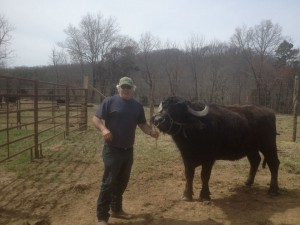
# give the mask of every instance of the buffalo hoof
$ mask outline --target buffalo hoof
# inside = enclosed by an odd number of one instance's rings
[[[193,198],[191,197],[186,196],[182,196],[181,200],[184,201],[189,201],[187,202],[192,201],[193,201]]]
[[[252,186],[254,182],[251,180],[247,180],[245,183],[246,186]]]
[[[202,189],[200,193],[200,195],[199,200],[202,201],[209,201],[212,199],[210,198],[211,192],[208,190]]]
[[[268,195],[273,196],[278,196],[279,194],[279,189],[277,188],[270,188],[268,191]]]
[[[211,199],[208,195],[208,197],[201,197],[200,196],[199,201],[202,202],[206,203],[211,201]]]

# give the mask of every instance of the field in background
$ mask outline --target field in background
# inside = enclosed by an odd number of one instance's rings
[[[179,154],[169,136],[162,134],[157,142],[137,129],[135,152],[135,160],[131,178],[128,188],[124,196],[124,207],[126,211],[135,214],[135,218],[130,221],[111,219],[110,224],[119,225],[123,224],[140,225],[253,225],[300,225],[300,136],[297,143],[291,142],[292,130],[292,116],[277,115],[279,157],[281,162],[279,176],[279,184],[281,188],[281,195],[277,197],[271,197],[266,194],[268,187],[270,176],[268,169],[259,168],[254,186],[250,188],[243,185],[247,175],[249,166],[246,159],[234,162],[218,161],[214,166],[210,183],[213,201],[209,202],[184,202],[180,200],[184,187],[184,178],[183,165]],[[71,136],[66,140],[57,140],[43,150],[44,158],[30,162],[25,159],[14,160],[0,164],[0,224],[17,225],[49,224],[54,225],[89,225],[96,224],[95,205],[99,190],[103,168],[101,156],[102,139],[99,133],[89,124],[88,130],[83,134]],[[194,200],[198,198],[200,190],[200,167],[196,172],[194,192]],[[96,107],[89,109],[89,119],[94,114]]]

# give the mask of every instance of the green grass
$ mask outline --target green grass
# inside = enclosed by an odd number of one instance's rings
[[[24,110],[29,110],[27,111],[23,111],[19,114],[21,123],[19,128],[12,128],[17,126],[17,116],[19,115],[11,110],[16,110],[16,108],[10,108],[10,114],[0,114],[0,129],[6,129],[7,127],[10,129],[6,130],[0,131],[0,145],[4,145],[10,142],[9,146],[4,146],[0,148],[0,161],[19,153],[35,145],[35,141],[33,136],[28,137],[25,139],[18,141],[17,140],[25,137],[34,134],[34,123],[33,125],[34,118],[33,103],[28,101],[28,102],[22,104],[21,109]],[[43,148],[47,146],[52,144],[53,140],[47,140],[60,133],[62,138],[66,129],[65,125],[57,126],[60,124],[64,124],[66,119],[64,117],[65,111],[61,109],[53,108],[58,111],[53,112],[50,107],[50,109],[42,109],[41,107],[49,107],[54,104],[51,102],[43,102],[41,101],[39,106],[41,109],[38,111],[39,121],[44,121],[38,124],[38,130],[39,134],[38,139],[38,143],[42,145]],[[77,116],[79,112],[78,110],[72,111],[70,108],[70,128],[69,126],[70,135],[74,135],[71,132],[76,130],[78,125]],[[63,117],[51,118],[54,116],[61,116]],[[56,138],[56,142],[62,140]],[[15,143],[11,143],[11,142],[17,141]]]
[[[0,160],[5,158],[9,155],[11,156],[20,152],[28,148],[30,148],[34,146],[34,136],[29,136],[34,134],[34,130],[22,129],[12,129],[14,130],[9,130],[9,142],[17,141],[8,145],[10,146],[3,146],[0,150]],[[56,128],[57,129],[52,129],[44,132],[40,134],[38,138],[40,144],[41,143],[45,141],[46,142],[41,145],[44,147],[53,143],[58,142],[56,141],[60,139],[58,138],[47,140],[57,134],[61,133],[62,131]],[[0,144],[4,144],[8,143],[7,137],[7,133],[5,132],[0,132]],[[27,137],[28,138],[18,141],[16,140]],[[20,154],[25,154],[30,151],[30,149],[24,153]],[[27,158],[26,156],[24,157],[20,157],[23,158]],[[63,137],[63,134],[60,136]]]
[[[30,162],[29,164],[31,157],[30,152],[26,152],[24,153],[19,155],[12,159],[0,164],[0,168],[2,168],[9,172],[12,172],[16,174],[18,178],[19,177],[22,177],[28,174],[28,170],[30,167]]]
[[[281,162],[280,167],[285,169],[287,172],[296,174],[300,174],[300,153],[299,155],[300,147],[300,143],[298,142],[294,142],[278,141],[278,147],[279,151],[278,152],[279,158]]]

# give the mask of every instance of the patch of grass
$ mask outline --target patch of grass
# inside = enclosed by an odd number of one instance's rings
[[[167,170],[163,167],[170,162],[179,161],[178,165],[182,165],[181,160],[180,153],[175,145],[171,139],[170,136],[161,134],[157,141],[151,137],[145,134],[139,129],[137,129],[135,146],[134,149],[135,153],[134,159],[135,161],[133,166],[132,175],[131,174],[132,179],[144,179],[149,180],[153,178],[156,174],[151,173],[152,170],[156,170],[162,168],[161,171]],[[167,168],[168,172],[167,173],[171,174],[174,168]]]
[[[288,155],[282,155],[281,159],[280,157],[281,163],[280,167],[284,168],[287,172],[295,174],[300,174],[300,155],[295,152]]]
[[[15,173],[17,176],[18,177],[22,177],[27,174],[30,167],[30,160],[31,156],[30,152],[26,152],[24,153],[19,155],[12,159],[0,164],[0,169],[5,169],[6,171]]]

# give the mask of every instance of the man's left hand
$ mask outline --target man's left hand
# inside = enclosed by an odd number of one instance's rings
[[[150,135],[152,137],[158,139],[159,135],[159,132],[155,130],[151,130]]]

